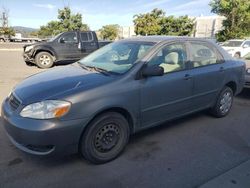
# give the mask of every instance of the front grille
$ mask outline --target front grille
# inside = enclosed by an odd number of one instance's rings
[[[9,104],[12,110],[15,110],[20,106],[21,102],[12,94],[14,93],[12,93],[9,98]]]

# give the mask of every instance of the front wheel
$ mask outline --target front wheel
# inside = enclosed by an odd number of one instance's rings
[[[54,63],[53,60],[53,58],[51,54],[47,52],[42,52],[38,53],[35,57],[35,61],[36,65],[40,68],[44,68],[43,69],[52,67]]]
[[[121,114],[114,112],[109,112],[97,117],[87,128],[82,137],[80,141],[79,148],[79,153],[86,159],[91,162],[96,164],[100,164],[105,163],[114,159],[122,152],[126,145],[129,139],[129,126],[127,120]]]
[[[231,88],[226,86],[222,89],[222,90],[218,97],[216,102],[214,106],[211,110],[211,112],[214,116],[219,118],[222,117],[226,116],[230,112],[233,102],[233,92]]]

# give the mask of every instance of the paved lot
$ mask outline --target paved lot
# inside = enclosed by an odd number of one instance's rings
[[[107,164],[97,166],[88,163],[80,158],[76,155],[47,158],[36,157],[23,153],[15,148],[9,141],[4,132],[1,121],[0,122],[0,187],[34,187],[38,188],[43,187],[83,187],[90,188],[94,187],[109,188],[132,187],[141,188],[153,187],[158,188],[162,187],[179,188],[199,187],[212,179],[225,173],[244,163],[250,159],[250,118],[249,114],[250,106],[250,90],[244,90],[242,94],[235,99],[232,111],[228,117],[221,119],[214,118],[205,112],[199,113],[140,133],[132,137],[130,142],[123,154],[117,159]],[[32,74],[43,71],[35,67],[29,67],[24,64],[21,57],[21,51],[12,52],[0,51],[0,102],[10,92],[14,85],[26,77]],[[237,181],[229,178],[227,185],[237,186]],[[212,188],[216,187],[212,182]]]

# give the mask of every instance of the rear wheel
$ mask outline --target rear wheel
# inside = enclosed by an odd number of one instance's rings
[[[96,164],[100,164],[105,163],[114,159],[122,152],[126,145],[128,141],[129,137],[129,126],[127,121],[121,114],[114,112],[109,112],[97,117],[87,128],[82,137],[80,141],[79,147],[79,151],[82,156],[89,161]]]
[[[225,86],[222,90],[220,94],[217,99],[216,103],[212,109],[211,108],[211,113],[216,117],[223,117],[227,115],[230,111],[232,106],[233,100],[233,92],[231,88],[227,86]]]
[[[54,63],[53,61],[53,57],[50,53],[46,52],[42,52],[38,53],[35,57],[35,61],[36,65],[40,68],[44,68],[43,69],[52,67]]]

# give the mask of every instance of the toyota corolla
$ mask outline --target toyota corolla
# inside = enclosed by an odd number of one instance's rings
[[[130,135],[141,130],[152,127],[173,119],[208,108],[215,117],[224,117],[229,113],[233,103],[233,97],[241,91],[244,85],[245,69],[245,63],[231,58],[223,49],[211,42],[204,40],[185,37],[154,37],[139,37],[118,41],[108,45],[98,50],[76,63],[71,65],[46,71],[32,76],[19,83],[5,100],[2,105],[2,116],[7,134],[14,145],[26,152],[38,155],[48,155],[60,152],[78,152],[86,159],[97,164],[107,162],[117,157],[123,150],[129,140]]]

